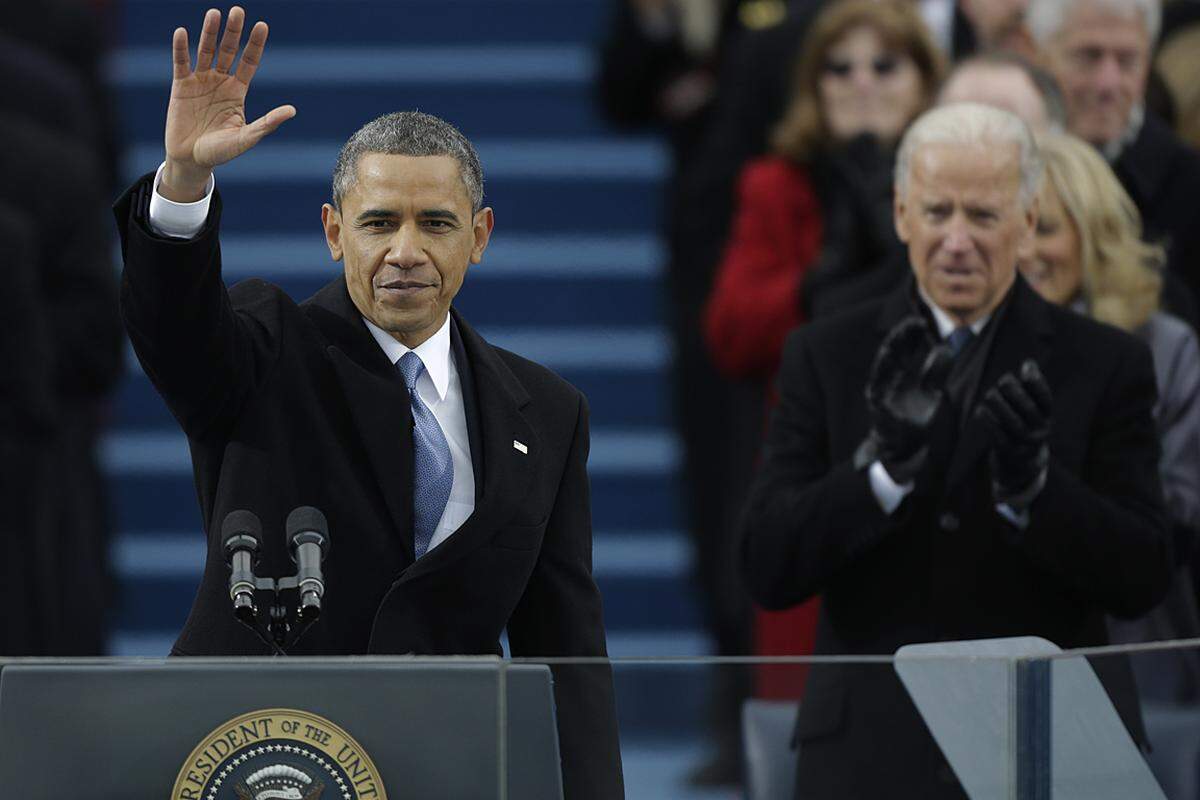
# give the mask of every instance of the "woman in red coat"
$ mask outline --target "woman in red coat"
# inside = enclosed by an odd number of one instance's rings
[[[715,363],[729,377],[769,383],[776,372],[785,335],[800,322],[885,291],[906,262],[892,228],[891,195],[892,150],[907,124],[931,102],[943,70],[943,59],[911,3],[870,0],[845,0],[829,5],[814,21],[806,37],[788,110],[772,136],[772,153],[748,164],[740,176],[735,220],[705,313],[706,339]],[[757,612],[755,649],[760,655],[810,654],[816,617],[814,602],[778,613]],[[757,692],[764,696],[798,696],[803,682],[803,670],[760,669]]]

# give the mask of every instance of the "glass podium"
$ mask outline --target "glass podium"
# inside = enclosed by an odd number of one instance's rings
[[[912,645],[891,656],[724,658],[502,659],[496,658],[0,659],[0,786],[12,797],[175,798],[318,797],[331,798],[562,798],[551,667],[611,669],[616,692],[627,798],[790,800],[796,795],[800,702],[832,708],[805,718],[809,735],[831,720],[860,719],[845,706],[870,702],[870,691],[840,695],[820,676],[831,667],[904,688],[944,758],[937,780],[961,784],[972,800],[1193,799],[1200,795],[1200,684],[1169,698],[1145,683],[1170,672],[1169,664],[1200,664],[1200,640],[1062,652],[1044,639],[1022,638]],[[725,671],[795,673],[810,697],[753,697],[743,706],[743,786],[708,789],[688,784],[688,773],[704,758],[708,732],[704,707],[709,688]],[[1135,668],[1148,751],[1138,746],[1096,675],[1114,664]]]

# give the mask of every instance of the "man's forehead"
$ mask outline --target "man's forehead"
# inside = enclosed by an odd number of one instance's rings
[[[459,163],[453,156],[443,155],[419,156],[379,153],[366,153],[359,159],[354,184],[347,193],[346,201],[377,202],[386,200],[392,202],[419,201],[423,203],[471,205]]]
[[[952,195],[964,201],[995,203],[1019,192],[1021,174],[1018,148],[1012,143],[983,141],[969,144],[928,143],[916,148],[910,166],[910,191],[914,192],[925,202],[940,200]]]
[[[1069,42],[1095,41],[1101,43],[1123,44],[1130,47],[1148,47],[1150,38],[1146,21],[1141,11],[1131,8],[1124,10],[1112,7],[1106,3],[1086,2],[1077,2],[1068,12],[1058,35]]]

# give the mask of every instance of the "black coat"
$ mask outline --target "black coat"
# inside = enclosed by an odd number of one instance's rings
[[[1145,240],[1166,246],[1168,270],[1179,276],[1192,292],[1192,301],[1200,303],[1200,213],[1197,209],[1195,194],[1200,182],[1200,153],[1183,142],[1154,114],[1147,112],[1143,125],[1135,140],[1124,149],[1112,167],[1141,214]],[[1181,316],[1189,316],[1186,307]]]
[[[1035,357],[1055,396],[1048,482],[1031,507],[1029,527],[1022,533],[998,514],[990,493],[988,428],[972,418],[960,432],[957,413],[946,403],[934,421],[928,467],[891,517],[882,513],[865,470],[855,470],[851,458],[870,425],[863,392],[872,360],[886,332],[915,306],[910,283],[886,299],[798,330],[786,343],[780,375],[780,398],[744,522],[744,575],[757,601],[771,608],[785,608],[820,593],[822,602],[816,654],[889,654],[908,643],[1029,635],[1042,636],[1065,648],[1106,644],[1104,611],[1133,616],[1161,599],[1170,579],[1169,541],[1157,468],[1159,446],[1151,413],[1156,393],[1150,354],[1143,342],[1042,300],[1018,277],[985,362],[976,397],[1028,357]],[[798,798],[890,797],[901,786],[905,797],[962,797],[962,793],[890,665],[813,667],[797,724],[800,756]],[[1093,664],[1135,738],[1144,740],[1129,663],[1110,659]]]
[[[452,342],[462,383],[477,490],[475,512],[448,540],[413,562],[411,411],[403,380],[365,327],[341,276],[299,306],[277,287],[256,279],[225,290],[217,238],[220,198],[215,196],[206,226],[193,240],[169,240],[152,235],[145,223],[151,176],[145,176],[115,206],[125,259],[121,296],[124,320],[138,357],[188,437],[210,551],[192,611],[173,651],[177,655],[263,654],[267,649],[231,616],[227,570],[220,549],[220,521],[234,509],[251,509],[263,520],[266,545],[259,574],[284,575],[294,570],[284,546],[283,524],[290,509],[305,504],[322,509],[329,521],[332,545],[325,563],[326,599],[322,617],[293,651],[297,654],[498,654],[505,628],[513,657],[605,656],[600,595],[591,575],[590,505],[586,463],[589,445],[587,402],[579,391],[545,368],[488,344],[453,311]],[[612,681],[607,667],[555,668],[555,692],[567,798],[614,798],[622,793]]]
[[[6,323],[0,384],[0,490],[7,513],[0,527],[0,562],[7,620],[0,624],[0,655],[86,656],[104,654],[113,594],[108,568],[109,532],[106,489],[95,458],[97,439],[107,417],[108,395],[119,377],[122,348],[103,169],[90,145],[23,115],[0,110],[0,240],[4,241],[8,280],[0,310]],[[70,206],[71,224],[63,224],[64,203]],[[68,99],[52,94],[54,102]]]

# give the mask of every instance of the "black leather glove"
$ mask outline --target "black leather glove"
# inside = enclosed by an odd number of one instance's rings
[[[910,315],[888,332],[875,357],[866,389],[866,400],[873,428],[856,455],[855,464],[861,467],[879,459],[895,483],[904,484],[912,480],[924,465],[928,452],[928,429],[943,400],[943,389],[952,361],[948,348],[940,344],[934,344],[924,319]]]
[[[993,496],[996,502],[1027,508],[1044,484],[1049,462],[1048,442],[1053,406],[1051,391],[1035,362],[1031,358],[1022,364],[1018,377],[1006,372],[985,395],[977,413],[991,424],[993,434],[990,458],[992,474]]]

